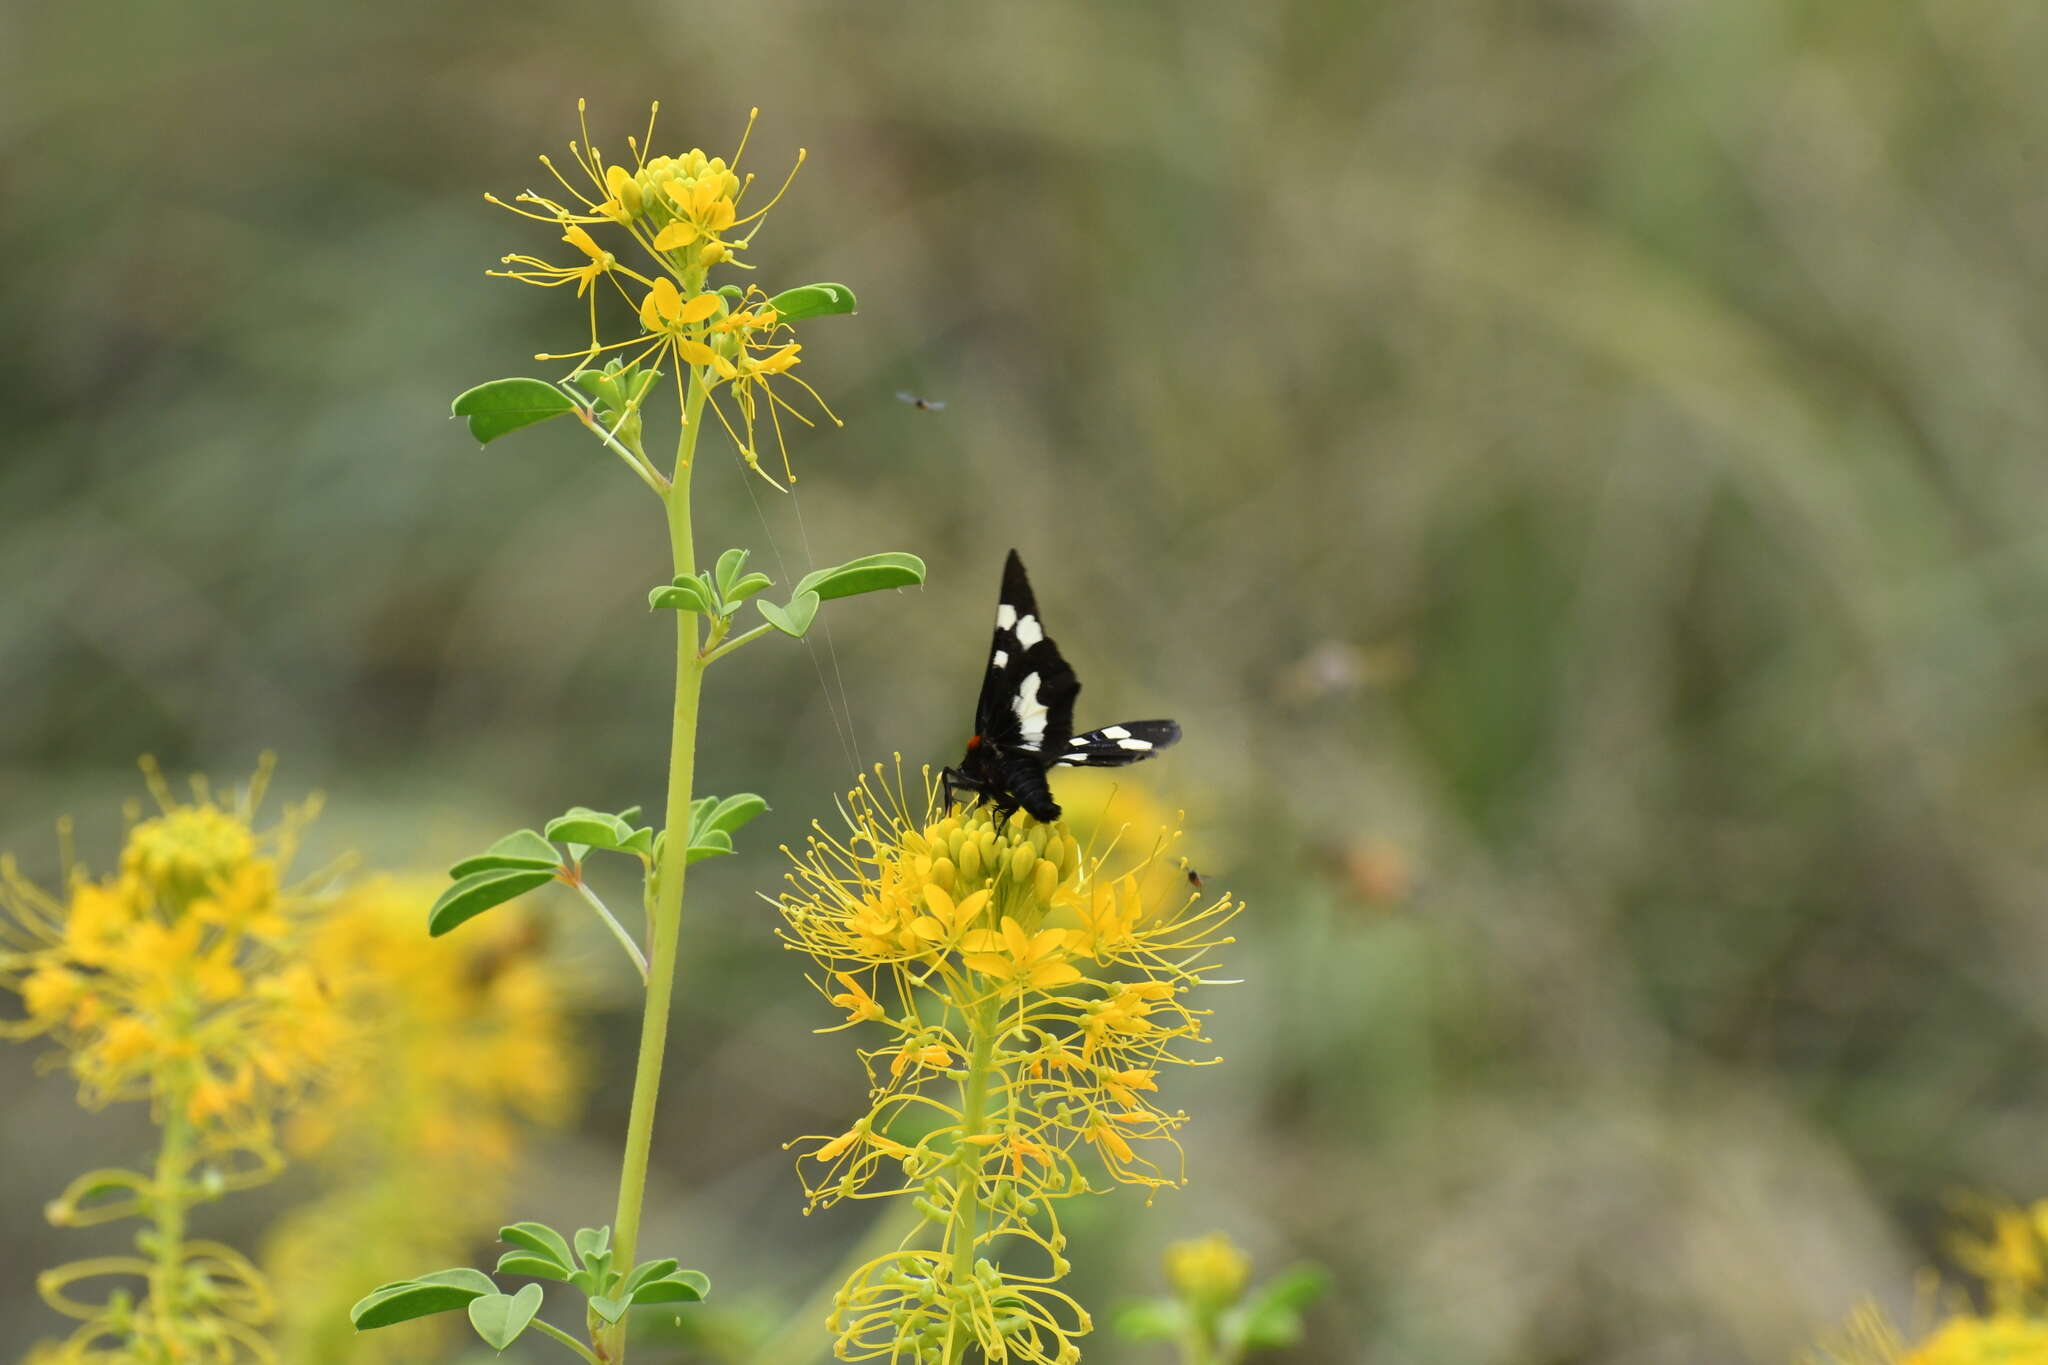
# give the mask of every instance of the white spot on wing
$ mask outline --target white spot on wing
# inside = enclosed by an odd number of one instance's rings
[[[1104,738],[1119,740],[1129,739],[1130,731],[1119,724],[1103,728],[1099,733]]]
[[[996,622],[998,629],[1008,630],[1013,628],[1017,623],[1017,614],[1015,608],[1007,603],[1001,603],[998,608]]]
[[[1024,747],[1035,750],[1040,746],[1048,719],[1048,708],[1039,701],[1040,674],[1034,671],[1024,679],[1013,702],[1013,709],[1018,719]]]
[[[1086,747],[1090,741],[1087,735],[1073,737],[1070,741],[1070,747]]]
[[[1019,642],[1027,649],[1035,645],[1045,637],[1042,630],[1034,615],[1025,615],[1015,622],[1015,631]]]
[[[1151,741],[1133,738],[1120,738],[1117,742],[1120,748],[1133,751],[1150,751],[1154,746]]]
[[[1000,669],[1006,666],[1008,661],[1008,653],[1000,649],[993,652],[991,663],[992,668]]]

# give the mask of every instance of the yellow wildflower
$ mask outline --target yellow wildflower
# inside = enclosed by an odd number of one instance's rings
[[[782,905],[785,938],[850,990],[828,1000],[888,1037],[864,1058],[873,1085],[868,1112],[846,1131],[797,1140],[810,1160],[798,1166],[813,1206],[859,1197],[911,1196],[939,1227],[937,1250],[892,1253],[858,1268],[842,1291],[833,1319],[841,1359],[957,1357],[959,1342],[974,1342],[989,1359],[1073,1361],[1088,1316],[1053,1284],[1066,1273],[1056,1201],[1096,1189],[1083,1169],[1150,1188],[1179,1183],[1177,1129],[1186,1117],[1153,1104],[1162,1068],[1191,1061],[1176,1049],[1202,1040],[1199,1014],[1181,1001],[1228,939],[1219,930],[1241,907],[1225,895],[1206,903],[1184,894],[1185,879],[1149,875],[1170,838],[1086,856],[1065,826],[978,810],[941,809],[930,775],[914,795],[879,770],[847,797],[851,832],[842,839],[820,830],[794,864]],[[1006,1237],[1037,1247],[1051,1273],[1026,1275],[988,1267],[983,1252]],[[903,1002],[899,1018],[868,1005],[885,987]],[[1174,888],[1170,901],[1147,900],[1147,888]]]
[[[805,160],[802,149],[776,196],[752,212],[741,207],[754,178],[738,169],[757,111],[752,112],[731,163],[695,148],[678,156],[649,155],[659,106],[653,106],[644,139],[627,138],[631,165],[610,161],[590,142],[583,101],[578,102],[581,137],[568,145],[582,183],[571,180],[545,155],[540,162],[566,193],[566,200],[524,190],[509,202],[487,194],[489,202],[555,227],[583,259],[564,266],[525,254],[507,254],[493,275],[549,288],[572,282],[588,303],[588,343],[577,353],[541,354],[541,359],[574,361],[572,375],[606,352],[620,352],[632,367],[660,365],[666,355],[688,381],[676,384],[678,410],[686,424],[694,411],[689,397],[693,384],[731,434],[748,467],[774,483],[759,462],[754,429],[764,403],[777,435],[786,480],[794,480],[778,419],[784,411],[809,425],[810,419],[773,391],[771,380],[789,376],[831,415],[814,389],[788,373],[799,363],[801,346],[761,290],[713,289],[706,276],[717,267],[750,268],[738,259]],[[596,283],[608,281],[641,324],[638,334],[602,341]],[[592,235],[592,226],[627,235],[645,259],[638,270]],[[720,387],[728,390],[739,413],[737,427],[717,401]]]
[[[459,1322],[413,1327],[406,1336],[356,1335],[346,1308],[398,1264],[454,1263],[502,1222],[501,1209],[537,1126],[559,1127],[575,1115],[579,1073],[561,971],[550,962],[538,924],[510,906],[449,938],[432,940],[420,931],[421,917],[440,887],[423,879],[377,878],[346,889],[310,931],[305,975],[276,982],[280,991],[309,990],[321,982],[352,1029],[346,1059],[332,1087],[295,1112],[285,1134],[292,1153],[317,1163],[330,1180],[330,1194],[292,1213],[274,1234],[264,1261],[280,1291],[277,1348],[292,1365],[405,1365],[452,1352],[452,1336],[436,1349],[436,1327],[468,1332]]]
[[[1242,1293],[1249,1280],[1250,1262],[1243,1252],[1223,1233],[1213,1233],[1203,1237],[1169,1244],[1164,1255],[1166,1278],[1175,1292],[1198,1303],[1225,1304],[1232,1302]]]

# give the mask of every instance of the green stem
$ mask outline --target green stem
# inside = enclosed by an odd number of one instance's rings
[[[536,1317],[530,1325],[533,1329],[555,1340],[580,1357],[590,1365],[602,1365],[600,1358],[567,1333]]]
[[[989,1080],[996,1034],[995,1001],[991,999],[977,1006],[968,1020],[973,1041],[964,1082],[956,1159],[959,1163],[951,1229],[952,1251],[952,1278],[955,1284],[968,1283],[974,1276],[976,1229],[981,1209],[979,1181],[982,1150],[965,1139],[979,1135],[987,1119]],[[956,1333],[952,1356],[955,1361],[963,1358],[969,1341]]]
[[[649,978],[649,965],[638,945],[624,927],[612,914],[599,897],[581,880],[579,871],[578,879],[570,883],[578,893],[595,911],[631,959],[645,985]]]
[[[183,1278],[188,1182],[192,1132],[186,1113],[187,1096],[176,1090],[168,1098],[162,1143],[157,1160],[152,1192],[154,1219],[155,1265],[149,1277],[150,1308],[157,1321],[160,1341],[167,1344],[180,1341],[183,1313],[181,1282]]]
[[[744,645],[773,629],[771,625],[764,623],[731,639],[718,648],[712,650],[704,656],[704,662],[708,664],[733,652]]]
[[[656,891],[649,931],[649,974],[614,1231],[615,1264],[630,1268],[635,1262],[678,954],[703,664],[699,654],[699,619],[696,613],[677,611],[677,664],[663,849],[655,870]],[[675,573],[694,573],[695,557],[690,508],[691,469],[706,392],[700,373],[692,369],[675,469],[664,497]],[[601,1359],[614,1365],[625,1359],[626,1335],[623,1319],[600,1343]]]

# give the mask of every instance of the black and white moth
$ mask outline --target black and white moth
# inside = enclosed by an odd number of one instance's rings
[[[1066,766],[1113,767],[1141,761],[1180,740],[1180,725],[1171,719],[1129,721],[1074,735],[1073,709],[1081,684],[1043,628],[1028,577],[1014,549],[1007,557],[989,660],[976,708],[974,730],[960,764],[943,770],[944,797],[949,805],[957,792],[974,792],[977,804],[989,801],[1004,816],[1021,808],[1043,823],[1058,819],[1061,812],[1050,791],[1046,774],[1051,768]]]

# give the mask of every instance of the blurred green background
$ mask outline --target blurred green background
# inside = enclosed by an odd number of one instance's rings
[[[1458,1365],[1785,1360],[1869,1294],[1903,1309],[1956,1189],[2048,1194],[2043,820],[2048,818],[2048,432],[2046,8],[1975,0],[1519,0],[1227,3],[227,5],[0,8],[0,336],[0,842],[47,875],[52,817],[70,810],[104,866],[142,753],[231,777],[277,748],[282,792],[328,792],[316,853],[353,848],[376,867],[435,866],[573,802],[659,804],[671,642],[642,595],[668,572],[658,512],[639,485],[564,424],[479,450],[445,416],[450,395],[581,335],[573,299],[483,277],[507,250],[560,254],[551,232],[487,207],[571,138],[577,95],[611,149],[662,99],[661,150],[729,151],[751,103],[763,107],[749,162],[767,176],[804,144],[812,157],[752,253],[770,285],[841,279],[860,291],[860,316],[810,324],[802,369],[847,423],[796,438],[800,503],[748,482],[720,442],[699,479],[700,539],[802,568],[888,547],[927,557],[926,590],[839,604],[829,646],[754,649],[713,677],[700,783],[774,801],[746,853],[695,878],[649,1240],[706,1269],[734,1303],[794,1301],[863,1230],[860,1208],[805,1217],[781,1141],[854,1113],[859,1071],[771,930],[776,855],[851,779],[854,757],[950,761],[965,732],[1002,550],[1018,545],[1086,689],[1083,720],[1171,712],[1189,738],[1138,776],[1190,818],[1196,865],[1251,901],[1214,1031],[1227,1065],[1178,1077],[1194,1184],[1151,1205],[1124,1192],[1075,1217],[1076,1287],[1098,1309],[1153,1289],[1165,1240],[1223,1227],[1272,1268],[1307,1257],[1337,1277],[1296,1359]],[[0,1358],[59,1325],[33,1298],[33,1271],[98,1244],[42,1225],[40,1205],[89,1159],[133,1159],[140,1115],[78,1113],[67,1080],[0,1049]],[[609,1207],[631,1044],[631,988],[565,904],[561,947],[588,981],[597,1092],[581,1131],[543,1151],[528,1216]],[[286,1188],[208,1211],[200,1226],[242,1237]],[[1091,1359],[1156,1360],[1099,1331]]]

